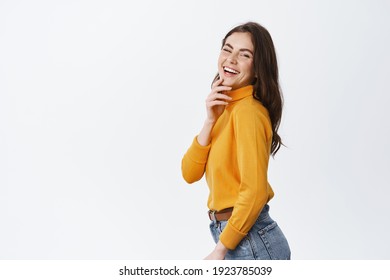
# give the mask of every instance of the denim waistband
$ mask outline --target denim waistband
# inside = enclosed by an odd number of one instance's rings
[[[262,221],[267,219],[270,218],[269,213],[270,206],[267,203],[263,208],[258,217],[257,220]]]

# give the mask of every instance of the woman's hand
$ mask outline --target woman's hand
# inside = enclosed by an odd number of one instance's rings
[[[232,98],[224,93],[224,92],[229,91],[233,88],[226,86],[222,86],[223,79],[218,79],[220,80],[215,81],[212,86],[212,89],[206,100],[207,120],[207,122],[214,124],[223,112],[225,108],[225,107]]]
[[[228,250],[222,243],[223,242],[219,241],[216,246],[214,250],[206,257],[205,256],[204,260],[222,260],[224,259],[226,254]]]
[[[233,98],[221,92],[229,91],[233,88],[226,86],[221,85],[224,80],[220,79],[213,83],[211,92],[208,96],[206,100],[207,118],[201,131],[197,137],[198,143],[203,146],[207,146],[210,142],[210,135],[213,127],[219,117],[223,113],[225,106],[229,103],[227,102]]]

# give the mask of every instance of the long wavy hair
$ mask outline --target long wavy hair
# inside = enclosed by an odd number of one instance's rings
[[[254,47],[254,58],[253,62],[254,72],[254,79],[252,83],[254,87],[253,96],[255,99],[262,103],[264,107],[268,110],[272,126],[273,134],[271,148],[271,155],[274,157],[282,144],[281,138],[278,133],[278,131],[282,115],[283,101],[282,91],[279,85],[278,76],[278,67],[275,49],[271,36],[265,28],[256,22],[248,22],[234,28],[228,32],[222,41],[222,49],[229,35],[237,32],[250,33]],[[219,79],[219,74],[217,74],[213,82]]]

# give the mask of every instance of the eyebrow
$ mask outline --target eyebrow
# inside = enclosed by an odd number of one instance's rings
[[[245,48],[241,48],[241,49],[238,50],[241,51],[245,51],[250,52],[253,56],[253,52],[249,49]],[[231,48],[232,49],[234,49],[233,46],[228,43],[226,43],[225,46],[227,46]]]

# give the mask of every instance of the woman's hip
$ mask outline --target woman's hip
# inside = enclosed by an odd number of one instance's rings
[[[254,260],[275,259],[290,259],[291,254],[288,242],[279,225],[269,216],[269,205],[266,204],[256,221],[246,236],[245,236],[234,250],[229,250],[225,257],[226,260],[231,259],[250,259]],[[217,244],[219,237],[227,223],[227,221],[212,221],[210,224],[210,230],[214,240]]]

